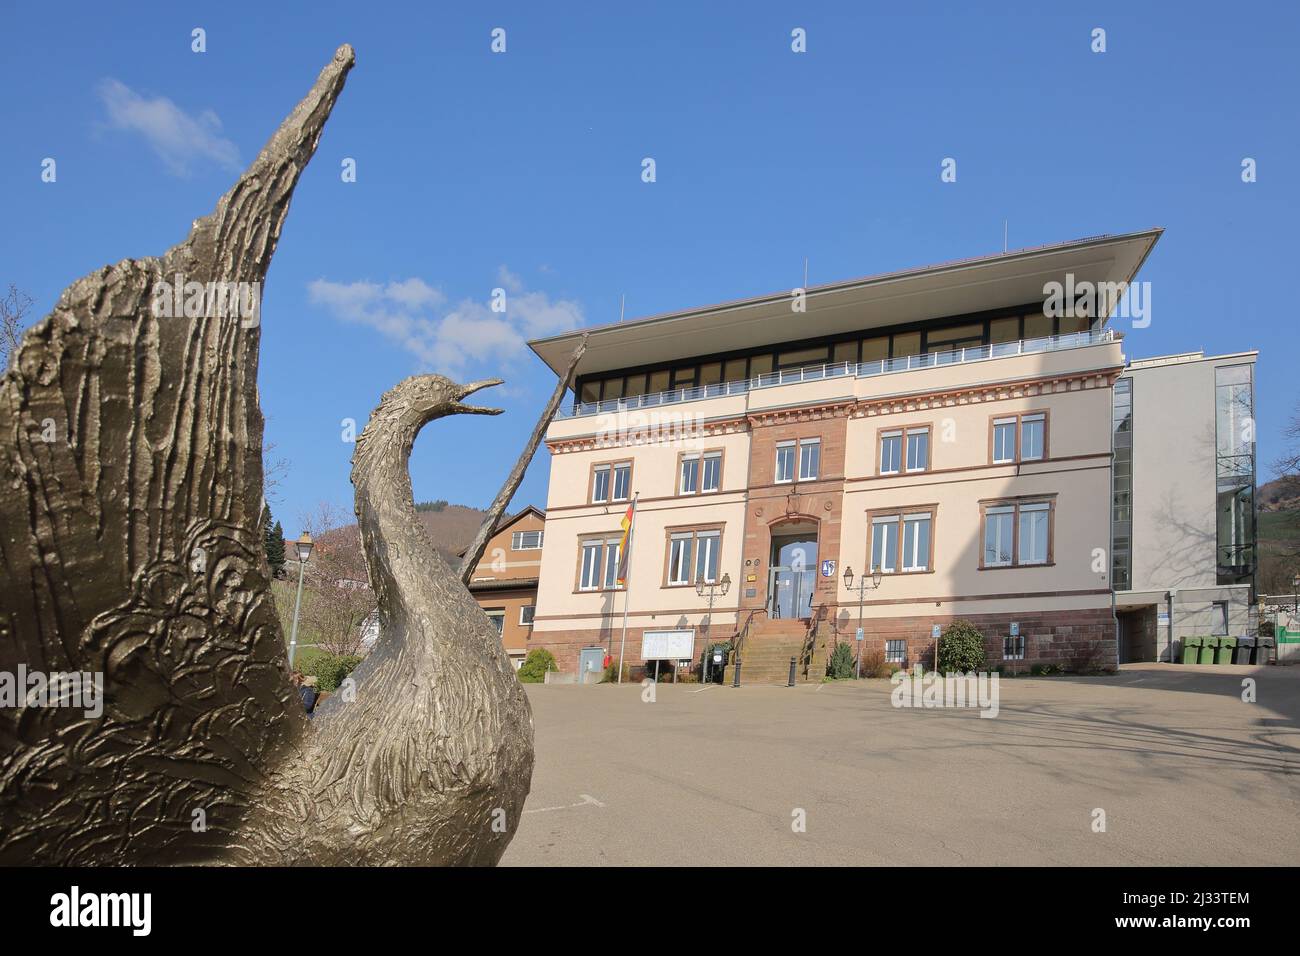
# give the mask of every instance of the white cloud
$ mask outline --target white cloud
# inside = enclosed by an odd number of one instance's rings
[[[552,300],[545,292],[525,291],[522,281],[503,266],[498,271],[498,279],[507,292],[505,312],[494,312],[488,303],[465,299],[447,309],[445,294],[416,277],[382,285],[364,281],[340,283],[318,278],[308,285],[309,301],[328,310],[340,321],[372,327],[418,359],[427,369],[458,375],[469,365],[485,366],[490,371],[513,362],[523,353],[528,339],[559,333],[582,325],[582,307],[573,300]]]
[[[174,176],[185,177],[196,163],[210,161],[225,169],[236,171],[242,168],[237,147],[232,141],[221,136],[221,121],[213,111],[206,110],[192,117],[166,97],[148,98],[141,96],[116,79],[108,78],[98,85],[98,94],[107,111],[109,128],[140,133]]]

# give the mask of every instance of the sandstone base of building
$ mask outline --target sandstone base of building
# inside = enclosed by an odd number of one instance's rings
[[[986,661],[989,667],[1002,666],[1007,672],[1027,672],[1037,665],[1056,665],[1070,671],[1114,670],[1119,662],[1115,619],[1108,607],[1098,609],[1018,612],[954,616],[934,615],[890,618],[863,618],[863,660],[879,654],[884,659],[889,641],[903,641],[904,659],[899,664],[910,667],[918,662],[928,668],[934,665],[933,625],[945,628],[955,620],[963,620],[973,625],[984,635]],[[833,624],[825,625],[821,636],[829,636],[829,653],[837,639],[855,645],[856,615],[840,622],[837,635]],[[1024,658],[1004,656],[1013,623],[1017,624],[1024,644]]]
[[[930,668],[934,661],[933,625],[945,628],[955,620],[968,621],[984,634],[986,661],[990,667],[999,666],[1009,672],[1028,672],[1035,666],[1052,664],[1071,671],[1114,670],[1118,664],[1116,621],[1109,607],[1095,609],[1015,612],[968,615],[923,615],[887,618],[867,616],[863,620],[864,639],[861,648],[864,660],[878,654],[884,659],[889,641],[903,641],[903,660],[897,663],[910,667],[917,662]],[[527,648],[545,648],[554,655],[561,673],[576,673],[581,649],[588,647],[603,647],[617,663],[622,635],[621,629],[533,632]],[[817,652],[828,656],[837,640],[855,646],[856,607],[843,609],[851,616],[835,622],[835,614],[818,629]],[[644,662],[640,655],[643,628],[628,626],[624,660],[637,680],[653,669],[653,662]],[[706,644],[726,641],[734,635],[730,626],[697,635],[693,665],[696,674],[701,653]],[[1005,658],[1004,638],[1009,637],[1012,623],[1017,624],[1024,646],[1024,658]],[[763,637],[752,638],[756,645]]]

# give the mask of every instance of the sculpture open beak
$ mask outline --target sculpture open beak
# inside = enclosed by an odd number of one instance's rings
[[[504,409],[491,407],[484,407],[464,404],[461,400],[467,396],[482,389],[502,384],[504,380],[493,378],[475,382],[460,386],[459,393],[452,407],[453,413],[477,414],[486,415],[501,415]]]

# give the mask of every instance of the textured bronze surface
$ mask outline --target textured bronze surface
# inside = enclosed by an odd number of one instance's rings
[[[258,283],[264,280],[298,177],[310,158],[355,58],[345,45],[212,215],[196,221],[187,239],[162,256],[106,266],[67,288],[51,313],[28,332],[0,386],[0,672],[102,672],[105,708],[97,717],[74,707],[0,706],[0,864],[234,863],[383,864],[494,863],[514,832],[533,766],[531,714],[493,628],[417,530],[406,463],[416,430],[439,415],[460,411],[458,387],[438,377],[410,380],[387,394],[357,446],[357,505],[384,628],[380,642],[356,675],[355,694],[336,694],[309,723],[287,676],[284,638],[274,610],[262,544],[262,417],[255,394],[260,327],[240,316],[158,317],[152,298],[159,281]]]

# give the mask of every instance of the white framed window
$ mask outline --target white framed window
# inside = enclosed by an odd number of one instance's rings
[[[541,549],[543,544],[543,530],[521,531],[512,533],[512,550],[519,551]]]
[[[499,635],[503,635],[505,613],[504,608],[495,608],[493,609],[485,609],[486,614]]]
[[[591,500],[594,504],[610,501],[610,488],[611,466],[606,464],[596,466],[593,472],[592,493]]]
[[[535,605],[526,605],[520,607],[519,622],[520,626],[532,626],[534,621],[535,613]]]
[[[1025,639],[1024,635],[1014,636],[1007,636],[1003,637],[1003,660],[1023,660],[1025,655]]]
[[[715,583],[718,579],[718,574],[720,543],[720,531],[700,531],[697,536],[695,580],[707,583]]]
[[[879,474],[895,474],[900,472],[902,465],[902,451],[903,431],[887,431],[881,434],[880,465]]]
[[[1020,456],[1021,461],[1038,460],[1044,459],[1045,449],[1045,437],[1046,415],[1039,413],[1021,417]]]
[[[907,452],[906,471],[911,472],[925,471],[928,467],[929,459],[929,428],[915,429],[909,429],[906,434],[906,446]]]
[[[887,640],[885,646],[885,661],[888,663],[904,663],[906,660],[906,641],[901,639]]]
[[[693,532],[670,533],[670,548],[667,580],[669,585],[681,585],[690,584],[691,559],[694,537]]]
[[[720,487],[722,456],[721,451],[705,452],[702,459],[701,482],[701,493],[717,492]]]
[[[605,539],[595,538],[582,540],[579,575],[579,590],[594,591],[605,589],[616,589],[617,585],[617,575],[620,553],[621,537],[612,537]]]
[[[700,459],[698,455],[682,457],[680,463],[679,483],[678,494],[696,494],[699,485]]]
[[[604,589],[618,589],[617,575],[621,552],[621,538],[612,538],[605,541],[605,564]]]
[[[1022,505],[1019,510],[1019,564],[1045,564],[1048,560],[1050,505],[1044,502]]]
[[[604,542],[599,540],[583,541],[581,549],[581,562],[579,586],[580,590],[599,590],[601,586],[601,571]]]
[[[630,478],[632,466],[630,462],[623,462],[613,465],[613,501],[625,501],[630,499]]]
[[[776,444],[775,483],[786,483],[793,482],[796,450],[796,444],[793,440]]]
[[[878,569],[884,573],[892,573],[898,569],[898,542],[899,527],[898,516],[875,517],[872,522],[872,566],[869,571]]]
[[[923,571],[929,570],[931,538],[931,527],[932,517],[930,513],[917,513],[903,515],[903,547],[902,570],[906,572]]]
[[[669,533],[666,578],[665,583],[670,586],[685,586],[699,582],[714,583],[719,579],[721,528],[675,531]]]
[[[993,463],[1008,463],[1016,461],[1016,418],[995,419],[993,423]]]
[[[817,479],[819,475],[820,459],[820,439],[816,438],[804,439],[799,442],[799,477],[801,481]]]
[[[1013,562],[1013,539],[1015,516],[1015,506],[1000,506],[988,508],[985,513],[984,567],[1010,566]]]

